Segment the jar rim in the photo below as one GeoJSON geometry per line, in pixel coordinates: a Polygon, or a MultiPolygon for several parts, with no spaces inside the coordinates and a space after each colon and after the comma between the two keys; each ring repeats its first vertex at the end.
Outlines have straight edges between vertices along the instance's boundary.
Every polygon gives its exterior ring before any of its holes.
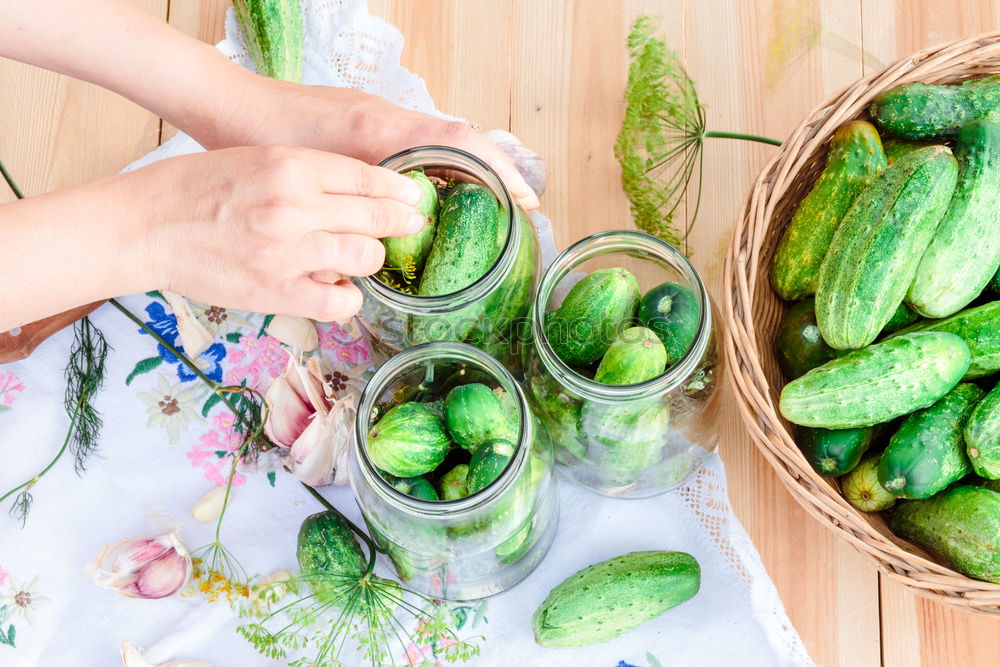
{"type": "Polygon", "coordinates": [[[412,314],[441,314],[460,310],[482,298],[501,284],[513,268],[520,243],[520,226],[517,222],[515,201],[499,175],[484,161],[472,154],[457,148],[440,145],[425,145],[405,149],[386,158],[378,166],[398,171],[419,168],[439,168],[464,172],[482,181],[505,206],[508,229],[504,245],[491,267],[471,285],[450,294],[430,296],[407,294],[394,289],[383,283],[373,275],[356,278],[355,282],[366,297],[370,296],[397,310],[412,314]],[[464,160],[472,164],[470,169],[459,163],[464,160]],[[454,162],[441,162],[451,156],[454,162]],[[416,162],[408,163],[414,157],[416,162]]]}
{"type": "Polygon", "coordinates": [[[479,349],[464,343],[448,342],[429,342],[409,348],[394,356],[377,369],[361,393],[355,423],[355,435],[352,448],[362,474],[371,487],[387,502],[399,508],[430,516],[441,516],[452,518],[473,512],[501,495],[511,487],[525,466],[533,437],[533,425],[526,397],[518,382],[499,361],[479,349]],[[503,388],[516,397],[521,425],[514,455],[496,480],[479,491],[459,499],[431,501],[413,497],[396,489],[379,473],[362,445],[367,439],[371,414],[377,399],[387,385],[401,373],[421,363],[426,357],[434,361],[462,361],[475,364],[495,377],[503,388]]]}
{"type": "Polygon", "coordinates": [[[594,234],[578,241],[559,254],[542,275],[532,308],[532,325],[535,348],[545,368],[570,389],[587,400],[610,403],[657,397],[677,388],[695,371],[709,344],[712,325],[712,316],[709,295],[698,273],[688,259],[672,245],[663,240],[641,232],[629,230],[611,230],[594,234]],[[645,382],[627,385],[613,385],[597,382],[584,376],[567,364],[555,353],[545,333],[546,306],[553,290],[572,269],[593,258],[610,253],[642,251],[653,255],[681,272],[691,285],[698,301],[700,314],[696,337],[682,358],[662,374],[645,382]]]}

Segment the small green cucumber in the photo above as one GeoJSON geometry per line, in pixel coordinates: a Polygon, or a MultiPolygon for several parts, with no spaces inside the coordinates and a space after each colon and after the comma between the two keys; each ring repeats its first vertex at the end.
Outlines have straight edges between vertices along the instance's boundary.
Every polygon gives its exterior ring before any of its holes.
{"type": "Polygon", "coordinates": [[[436,490],[429,480],[422,476],[402,478],[387,474],[383,476],[394,489],[412,497],[424,500],[435,501],[439,500],[436,490]]]}
{"type": "Polygon", "coordinates": [[[423,405],[415,402],[404,402],[388,410],[370,431],[367,442],[367,453],[373,464],[382,471],[398,477],[415,477],[434,470],[445,458],[451,447],[451,441],[441,420],[423,405]]]}
{"type": "Polygon", "coordinates": [[[494,264],[499,253],[500,209],[497,199],[489,189],[475,184],[461,183],[451,190],[441,206],[434,242],[423,270],[418,291],[419,296],[428,296],[452,294],[470,286],[484,276],[494,264]]]}
{"type": "Polygon", "coordinates": [[[626,385],[642,383],[661,375],[666,370],[667,360],[667,353],[659,336],[651,329],[644,327],[630,327],[622,331],[614,340],[602,358],[594,377],[595,382],[613,385],[626,385]]]}
{"type": "Polygon", "coordinates": [[[933,331],[951,333],[963,339],[971,353],[971,362],[964,379],[973,379],[988,376],[1000,371],[1000,299],[977,307],[969,308],[944,319],[923,321],[902,330],[893,336],[920,331],[933,331]]]}
{"type": "Polygon", "coordinates": [[[931,144],[926,141],[913,141],[894,137],[884,141],[883,145],[885,152],[888,164],[891,164],[908,153],[924,148],[931,144]]]}
{"type": "Polygon", "coordinates": [[[898,500],[897,496],[884,489],[878,481],[878,468],[880,455],[873,455],[863,460],[842,479],[842,490],[843,494],[850,504],[861,511],[868,512],[882,511],[894,505],[898,500]]]}
{"type": "Polygon", "coordinates": [[[665,347],[668,365],[674,365],[682,359],[695,340],[699,327],[701,313],[697,297],[692,289],[685,285],[674,282],[666,282],[646,292],[640,299],[637,315],[638,324],[653,330],[659,337],[665,347]]]}
{"type": "Polygon", "coordinates": [[[882,423],[933,404],[956,385],[969,367],[970,357],[968,348],[958,335],[936,332],[917,332],[897,336],[831,361],[786,384],[780,395],[779,408],[784,417],[795,424],[832,429],[856,428],[882,423]]]}
{"type": "Polygon", "coordinates": [[[1000,479],[1000,384],[997,384],[977,405],[969,418],[964,431],[964,437],[970,462],[977,475],[989,479],[1000,479]]]}
{"type": "Polygon", "coordinates": [[[888,522],[889,528],[900,537],[913,541],[938,555],[955,570],[970,577],[1000,584],[1000,493],[982,487],[958,485],[944,491],[931,499],[900,503],[891,511],[888,522]]]}
{"type": "Polygon", "coordinates": [[[509,463],[515,451],[515,446],[509,441],[502,439],[495,439],[486,442],[476,449],[472,456],[469,464],[467,481],[468,493],[475,493],[485,488],[495,481],[503,472],[509,463]]]}
{"type": "Polygon", "coordinates": [[[471,383],[452,388],[448,393],[445,400],[445,417],[448,430],[456,444],[472,453],[485,442],[508,435],[510,427],[504,407],[492,390],[482,383],[471,383]]]}
{"type": "Polygon", "coordinates": [[[785,376],[791,381],[811,370],[845,354],[830,347],[823,339],[816,321],[813,298],[809,298],[793,305],[784,315],[775,339],[775,346],[777,361],[785,376]]]}
{"type": "Polygon", "coordinates": [[[816,293],[819,270],[837,227],[858,195],[886,166],[887,162],[880,137],[874,126],[865,121],[854,120],[840,127],[832,137],[824,169],[810,190],[801,201],[779,242],[772,265],[771,282],[776,293],[782,298],[791,301],[798,300],[816,293]]]}
{"type": "Polygon", "coordinates": [[[899,497],[914,499],[928,498],[972,471],[966,454],[963,433],[968,418],[983,395],[983,391],[972,383],[961,383],[933,405],[908,416],[891,439],[881,457],[878,470],[880,484],[888,491],[899,497]]]}
{"type": "Polygon", "coordinates": [[[600,473],[609,486],[625,486],[635,483],[646,469],[660,462],[663,448],[666,444],[670,423],[670,407],[657,399],[653,403],[640,406],[600,406],[595,403],[587,403],[582,412],[581,429],[604,446],[600,461],[600,473]]]}
{"type": "Polygon", "coordinates": [[[957,134],[964,125],[977,119],[998,119],[1000,115],[1000,75],[968,80],[956,85],[936,85],[917,83],[901,85],[882,93],[875,98],[869,110],[871,116],[876,124],[893,135],[908,139],[926,139],[957,134]]]}
{"type": "Polygon", "coordinates": [[[508,564],[513,563],[521,559],[532,545],[534,543],[530,538],[535,525],[534,519],[494,549],[494,552],[501,563],[508,564]]]}
{"type": "Polygon", "coordinates": [[[560,306],[545,316],[545,334],[553,350],[562,361],[571,366],[583,366],[599,360],[619,333],[630,324],[636,312],[639,296],[639,284],[635,277],[627,270],[620,268],[607,268],[592,272],[571,288],[560,306]]]}
{"type": "Polygon", "coordinates": [[[816,296],[816,314],[819,327],[827,344],[836,349],[859,349],[874,341],[905,297],[920,261],[948,207],[957,180],[957,162],[946,147],[934,146],[912,152],[887,167],[857,198],[836,230],[819,272],[816,296]]]}
{"type": "Polygon", "coordinates": [[[467,480],[469,472],[469,466],[466,464],[458,464],[442,476],[439,481],[439,493],[440,499],[446,501],[460,499],[469,495],[469,490],[467,480]]]}
{"type": "Polygon", "coordinates": [[[945,215],[921,259],[907,296],[907,301],[914,310],[925,317],[940,318],[952,315],[972,302],[988,284],[1000,265],[1000,198],[1000,126],[990,121],[975,121],[962,128],[957,139],[955,154],[959,167],[957,186],[945,215]]]}
{"type": "Polygon", "coordinates": [[[299,529],[296,554],[301,573],[301,578],[308,583],[321,601],[343,608],[350,600],[345,598],[345,582],[361,580],[367,569],[367,561],[356,538],[342,515],[338,512],[329,510],[306,517],[299,529]]]}
{"type": "Polygon", "coordinates": [[[396,270],[412,270],[416,276],[422,269],[433,246],[436,227],[439,203],[437,189],[433,182],[420,169],[405,173],[417,183],[421,190],[422,197],[416,208],[424,215],[426,221],[424,227],[416,233],[403,237],[388,237],[382,239],[385,250],[385,265],[396,270]]]}
{"type": "Polygon", "coordinates": [[[262,76],[291,81],[298,83],[302,77],[304,42],[302,15],[302,6],[298,0],[234,0],[233,4],[237,23],[247,48],[258,72],[262,76]]]}
{"type": "Polygon", "coordinates": [[[821,475],[833,477],[848,473],[858,464],[862,456],[872,443],[873,427],[866,427],[832,430],[828,429],[803,427],[798,430],[796,441],[806,458],[815,470],[821,475]]]}
{"type": "Polygon", "coordinates": [[[576,648],[607,641],[623,634],[661,615],[672,608],[694,597],[700,587],[700,566],[693,556],[682,552],[640,551],[610,559],[581,570],[553,588],[533,615],[532,622],[535,640],[539,645],[550,648],[576,648]]]}

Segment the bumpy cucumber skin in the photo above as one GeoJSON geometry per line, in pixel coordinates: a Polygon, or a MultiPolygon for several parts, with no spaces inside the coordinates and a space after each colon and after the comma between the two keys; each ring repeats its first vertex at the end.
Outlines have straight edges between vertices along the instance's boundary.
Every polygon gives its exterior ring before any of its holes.
{"type": "Polygon", "coordinates": [[[495,481],[507,467],[515,451],[514,444],[501,438],[489,441],[478,447],[471,457],[467,479],[468,493],[475,493],[485,488],[495,481]]]}
{"type": "Polygon", "coordinates": [[[895,534],[919,544],[938,555],[955,570],[970,577],[1000,584],[1000,493],[981,487],[959,485],[944,491],[931,499],[901,503],[890,513],[888,525],[895,534]]]}
{"type": "Polygon", "coordinates": [[[509,431],[509,424],[505,410],[499,398],[483,383],[471,383],[453,388],[447,395],[445,405],[445,417],[448,430],[456,444],[473,453],[484,443],[493,439],[504,437],[509,431]]]}
{"type": "Polygon", "coordinates": [[[792,301],[801,299],[816,292],[819,269],[837,227],[858,195],[888,164],[879,135],[873,125],[857,119],[842,126],[832,136],[824,169],[810,191],[805,195],[781,238],[772,264],[771,279],[772,287],[781,298],[792,301]]]}
{"type": "Polygon", "coordinates": [[[623,268],[608,268],[592,272],[571,288],[559,308],[547,314],[545,320],[545,333],[553,350],[564,363],[573,366],[583,366],[599,360],[619,333],[630,324],[636,312],[639,296],[639,284],[635,277],[623,268]]]}
{"type": "Polygon", "coordinates": [[[651,329],[644,327],[631,327],[621,331],[602,358],[594,377],[595,382],[613,385],[627,385],[641,383],[657,377],[665,371],[667,363],[667,352],[658,335],[651,329]]]}
{"type": "Polygon", "coordinates": [[[878,473],[880,484],[891,493],[900,497],[914,499],[928,498],[969,473],[971,469],[965,450],[963,431],[969,416],[983,395],[983,391],[973,383],[961,383],[932,406],[914,413],[907,417],[894,435],[880,458],[878,473]]]}
{"type": "Polygon", "coordinates": [[[347,601],[343,599],[343,586],[345,582],[361,579],[367,568],[367,561],[356,538],[341,515],[331,510],[308,516],[299,527],[296,555],[302,575],[323,602],[332,603],[339,607],[347,601]]]}
{"type": "Polygon", "coordinates": [[[863,454],[870,446],[873,435],[873,427],[863,427],[837,430],[823,429],[801,428],[797,433],[796,441],[808,461],[818,473],[825,476],[836,477],[850,472],[859,462],[863,454]]]}
{"type": "Polygon", "coordinates": [[[956,135],[968,122],[981,119],[1000,120],[1000,75],[967,80],[957,85],[906,84],[889,90],[876,97],[870,108],[870,114],[877,125],[895,136],[914,140],[956,135]]]}
{"type": "Polygon", "coordinates": [[[891,507],[897,502],[898,497],[884,489],[878,481],[878,467],[880,456],[874,455],[863,460],[843,478],[841,489],[843,494],[850,504],[861,511],[868,512],[882,511],[891,507]]]}
{"type": "Polygon", "coordinates": [[[918,332],[898,336],[846,355],[817,368],[785,385],[780,395],[779,408],[783,416],[790,421],[803,426],[839,429],[872,426],[931,405],[953,388],[968,369],[970,360],[969,350],[960,338],[952,334],[936,332],[918,332]]]}
{"type": "Polygon", "coordinates": [[[964,431],[964,437],[970,462],[977,475],[989,479],[1000,479],[1000,384],[998,384],[977,405],[969,418],[964,431]]]}
{"type": "Polygon", "coordinates": [[[268,77],[297,82],[301,81],[303,61],[303,40],[302,9],[298,0],[233,0],[236,18],[245,42],[259,74],[268,77]]]}
{"type": "Polygon", "coordinates": [[[403,478],[390,475],[384,475],[385,479],[394,489],[412,497],[424,500],[433,501],[439,500],[436,490],[429,480],[422,476],[403,478]]]}
{"type": "Polygon", "coordinates": [[[434,470],[445,458],[451,446],[451,441],[440,419],[420,403],[405,402],[391,408],[370,431],[367,443],[367,453],[373,464],[381,470],[398,477],[415,477],[434,470]]]}
{"type": "Polygon", "coordinates": [[[815,317],[814,300],[810,298],[793,305],[786,313],[779,328],[775,341],[775,347],[778,364],[789,381],[800,377],[811,370],[845,354],[832,348],[823,340],[815,317]]]}
{"type": "Polygon", "coordinates": [[[884,141],[883,145],[888,164],[891,164],[900,158],[909,153],[931,145],[926,141],[907,140],[894,137],[884,141]]]}
{"type": "Polygon", "coordinates": [[[990,121],[977,121],[965,126],[958,135],[955,152],[959,167],[958,181],[948,209],[921,260],[907,295],[907,302],[917,312],[926,317],[941,318],[954,314],[972,302],[988,284],[1000,265],[1000,148],[1000,126],[990,121]]]}
{"type": "Polygon", "coordinates": [[[387,266],[401,269],[408,267],[412,263],[416,272],[421,271],[432,248],[436,229],[439,204],[437,188],[431,180],[421,171],[416,170],[405,173],[420,186],[422,197],[416,208],[425,216],[426,221],[424,227],[416,233],[403,237],[388,237],[382,239],[385,250],[385,262],[387,266]]]}
{"type": "Polygon", "coordinates": [[[500,208],[496,197],[484,186],[462,182],[452,189],[442,204],[433,246],[425,264],[418,291],[421,296],[445,295],[457,292],[471,285],[488,272],[499,255],[498,236],[500,225],[500,208]]]}
{"type": "Polygon", "coordinates": [[[640,300],[637,315],[638,323],[653,330],[663,342],[667,355],[667,365],[674,365],[682,359],[696,338],[700,322],[700,310],[697,297],[692,289],[685,285],[674,282],[666,282],[649,290],[640,300]]]}
{"type": "Polygon", "coordinates": [[[700,566],[693,557],[682,552],[645,551],[631,553],[590,566],[574,574],[552,590],[533,615],[532,622],[536,643],[549,648],[575,648],[607,641],[628,632],[693,597],[700,588],[700,566]]]}
{"type": "Polygon", "coordinates": [[[963,339],[971,354],[971,363],[964,379],[974,379],[984,377],[1000,371],[1000,299],[977,307],[966,309],[946,319],[923,321],[904,329],[893,336],[903,335],[917,331],[932,331],[952,333],[963,339]]]}
{"type": "Polygon", "coordinates": [[[909,153],[884,170],[856,199],[836,231],[820,269],[816,297],[817,320],[824,339],[834,349],[858,349],[873,342],[905,297],[921,258],[945,212],[954,190],[957,177],[957,162],[945,146],[933,146],[909,153]]]}

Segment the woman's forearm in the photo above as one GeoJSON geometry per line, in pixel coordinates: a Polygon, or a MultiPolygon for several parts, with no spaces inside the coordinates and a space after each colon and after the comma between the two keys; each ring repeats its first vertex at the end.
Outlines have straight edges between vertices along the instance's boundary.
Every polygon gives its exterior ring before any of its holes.
{"type": "Polygon", "coordinates": [[[132,197],[137,176],[124,175],[19,201],[0,205],[0,226],[5,237],[0,252],[3,269],[0,273],[0,331],[5,331],[70,308],[117,295],[133,293],[155,288],[157,280],[148,252],[149,240],[142,212],[132,197]]]}

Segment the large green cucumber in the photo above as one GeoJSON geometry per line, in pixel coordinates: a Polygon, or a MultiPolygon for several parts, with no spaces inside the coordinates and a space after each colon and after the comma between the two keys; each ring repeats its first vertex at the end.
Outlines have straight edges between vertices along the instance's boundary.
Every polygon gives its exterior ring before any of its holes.
{"type": "Polygon", "coordinates": [[[296,554],[302,577],[324,603],[342,607],[350,600],[345,598],[344,591],[350,581],[360,581],[367,569],[367,561],[355,537],[343,516],[337,512],[329,510],[306,517],[299,529],[296,554]]]}
{"type": "Polygon", "coordinates": [[[962,128],[957,139],[955,154],[959,165],[958,181],[948,209],[921,260],[907,295],[907,301],[915,311],[927,317],[940,318],[954,314],[972,302],[989,283],[1000,265],[1000,150],[1000,126],[990,121],[976,121],[962,128]]]}
{"type": "Polygon", "coordinates": [[[476,449],[470,460],[467,481],[468,493],[475,493],[493,483],[504,471],[512,458],[516,447],[509,441],[502,439],[495,439],[487,442],[476,449]]]}
{"type": "Polygon", "coordinates": [[[692,289],[685,285],[668,281],[649,290],[640,300],[637,315],[638,323],[656,332],[665,347],[668,365],[676,364],[683,358],[695,340],[699,327],[701,313],[697,297],[692,289]]]}
{"type": "Polygon", "coordinates": [[[964,438],[970,462],[977,475],[989,479],[1000,479],[1000,384],[997,384],[974,409],[965,427],[964,438]]]}
{"type": "Polygon", "coordinates": [[[845,354],[832,348],[823,340],[815,318],[814,300],[809,298],[794,305],[785,313],[775,339],[775,349],[778,363],[787,379],[794,380],[807,372],[845,354]]]}
{"type": "Polygon", "coordinates": [[[906,418],[881,456],[878,471],[879,481],[886,490],[900,497],[915,499],[928,498],[969,473],[971,468],[966,454],[963,433],[966,421],[983,394],[980,388],[970,383],[961,383],[932,406],[914,413],[906,418]]]}
{"type": "Polygon", "coordinates": [[[422,171],[414,170],[405,174],[416,182],[421,189],[422,197],[416,208],[425,216],[425,226],[415,233],[404,237],[389,237],[381,239],[385,249],[385,262],[388,267],[401,270],[410,270],[419,275],[433,246],[437,221],[439,202],[437,189],[433,182],[422,171]]]}
{"type": "Polygon", "coordinates": [[[837,227],[858,195],[888,164],[878,132],[866,121],[854,120],[840,127],[832,137],[824,170],[799,205],[781,238],[773,260],[771,275],[771,284],[778,295],[785,300],[799,300],[816,292],[819,270],[837,227]]]}
{"type": "Polygon", "coordinates": [[[878,468],[880,455],[873,455],[863,460],[843,478],[841,489],[844,496],[853,507],[865,512],[872,512],[885,510],[894,505],[898,500],[897,496],[884,489],[878,481],[878,468]]]}
{"type": "Polygon", "coordinates": [[[877,96],[870,107],[870,114],[877,125],[894,135],[909,139],[922,139],[956,135],[965,124],[978,119],[1000,119],[1000,76],[990,76],[983,78],[967,80],[957,85],[933,85],[920,83],[906,84],[891,89],[877,96]]]}
{"type": "Polygon", "coordinates": [[[988,376],[1000,371],[1000,299],[980,306],[967,309],[945,319],[923,321],[902,330],[895,335],[907,334],[917,331],[935,331],[955,334],[964,340],[971,354],[971,362],[964,379],[973,379],[988,376]]]}
{"type": "Polygon", "coordinates": [[[797,432],[796,441],[806,458],[815,470],[821,475],[833,477],[848,473],[858,464],[863,454],[870,446],[873,435],[873,427],[865,427],[833,430],[827,429],[802,427],[797,432]]]}
{"type": "Polygon", "coordinates": [[[268,77],[297,82],[301,81],[303,61],[303,39],[302,8],[299,0],[233,0],[236,18],[248,50],[259,74],[268,77]]]}
{"type": "Polygon", "coordinates": [[[644,406],[604,406],[600,409],[593,403],[586,404],[582,412],[581,428],[604,446],[600,461],[600,472],[605,483],[611,486],[625,486],[638,481],[644,470],[660,462],[670,424],[670,406],[657,401],[644,406]]]}
{"type": "Polygon", "coordinates": [[[439,500],[436,490],[429,480],[422,476],[402,478],[391,475],[383,475],[387,482],[395,489],[400,492],[415,498],[424,500],[435,501],[439,500]]]}
{"type": "Polygon", "coordinates": [[[448,430],[456,444],[473,453],[484,443],[491,440],[504,437],[509,433],[510,427],[505,409],[499,398],[483,383],[470,383],[456,387],[448,392],[445,404],[445,417],[448,430]]]}
{"type": "Polygon", "coordinates": [[[500,208],[497,199],[489,189],[479,185],[468,183],[461,183],[452,189],[442,204],[433,246],[427,259],[421,278],[418,294],[422,296],[435,296],[455,293],[473,284],[489,271],[499,254],[500,208]]]}
{"type": "Polygon", "coordinates": [[[660,375],[665,371],[667,363],[667,352],[659,336],[651,329],[644,327],[631,327],[622,331],[612,343],[602,358],[594,377],[595,382],[614,385],[627,385],[645,382],[660,375]]]}
{"type": "Polygon", "coordinates": [[[930,143],[926,141],[910,140],[894,137],[882,142],[888,163],[890,164],[907,154],[916,150],[927,147],[930,143]]]}
{"type": "Polygon", "coordinates": [[[900,503],[890,514],[888,524],[891,530],[899,536],[917,543],[935,553],[957,571],[974,578],[1000,584],[1000,493],[981,487],[959,485],[944,491],[931,499],[900,503]]]}
{"type": "Polygon", "coordinates": [[[954,190],[957,176],[957,162],[945,146],[934,146],[910,152],[885,169],[857,198],[837,228],[819,272],[816,296],[817,321],[825,341],[835,349],[858,349],[873,342],[905,297],[921,258],[946,210],[954,190]]]}
{"type": "Polygon", "coordinates": [[[779,408],[786,419],[799,425],[832,429],[854,428],[882,423],[933,404],[956,385],[969,367],[970,355],[965,343],[956,335],[938,332],[917,332],[897,336],[831,361],[786,384],[780,395],[779,408]]]}
{"type": "Polygon", "coordinates": [[[367,441],[367,454],[374,465],[381,470],[398,477],[415,477],[434,470],[445,458],[451,446],[451,441],[441,420],[420,403],[406,402],[395,406],[385,413],[370,431],[367,441]]]}
{"type": "Polygon", "coordinates": [[[554,352],[565,363],[573,366],[590,364],[600,359],[618,334],[629,325],[636,312],[639,296],[639,284],[635,277],[627,270],[620,268],[610,268],[593,271],[570,289],[559,308],[547,313],[545,319],[545,334],[554,352]]]}
{"type": "Polygon", "coordinates": [[[576,573],[552,589],[534,614],[532,620],[535,642],[550,648],[576,648],[610,640],[635,628],[693,597],[700,588],[700,568],[698,562],[685,552],[643,551],[631,553],[590,566],[576,573]]]}

